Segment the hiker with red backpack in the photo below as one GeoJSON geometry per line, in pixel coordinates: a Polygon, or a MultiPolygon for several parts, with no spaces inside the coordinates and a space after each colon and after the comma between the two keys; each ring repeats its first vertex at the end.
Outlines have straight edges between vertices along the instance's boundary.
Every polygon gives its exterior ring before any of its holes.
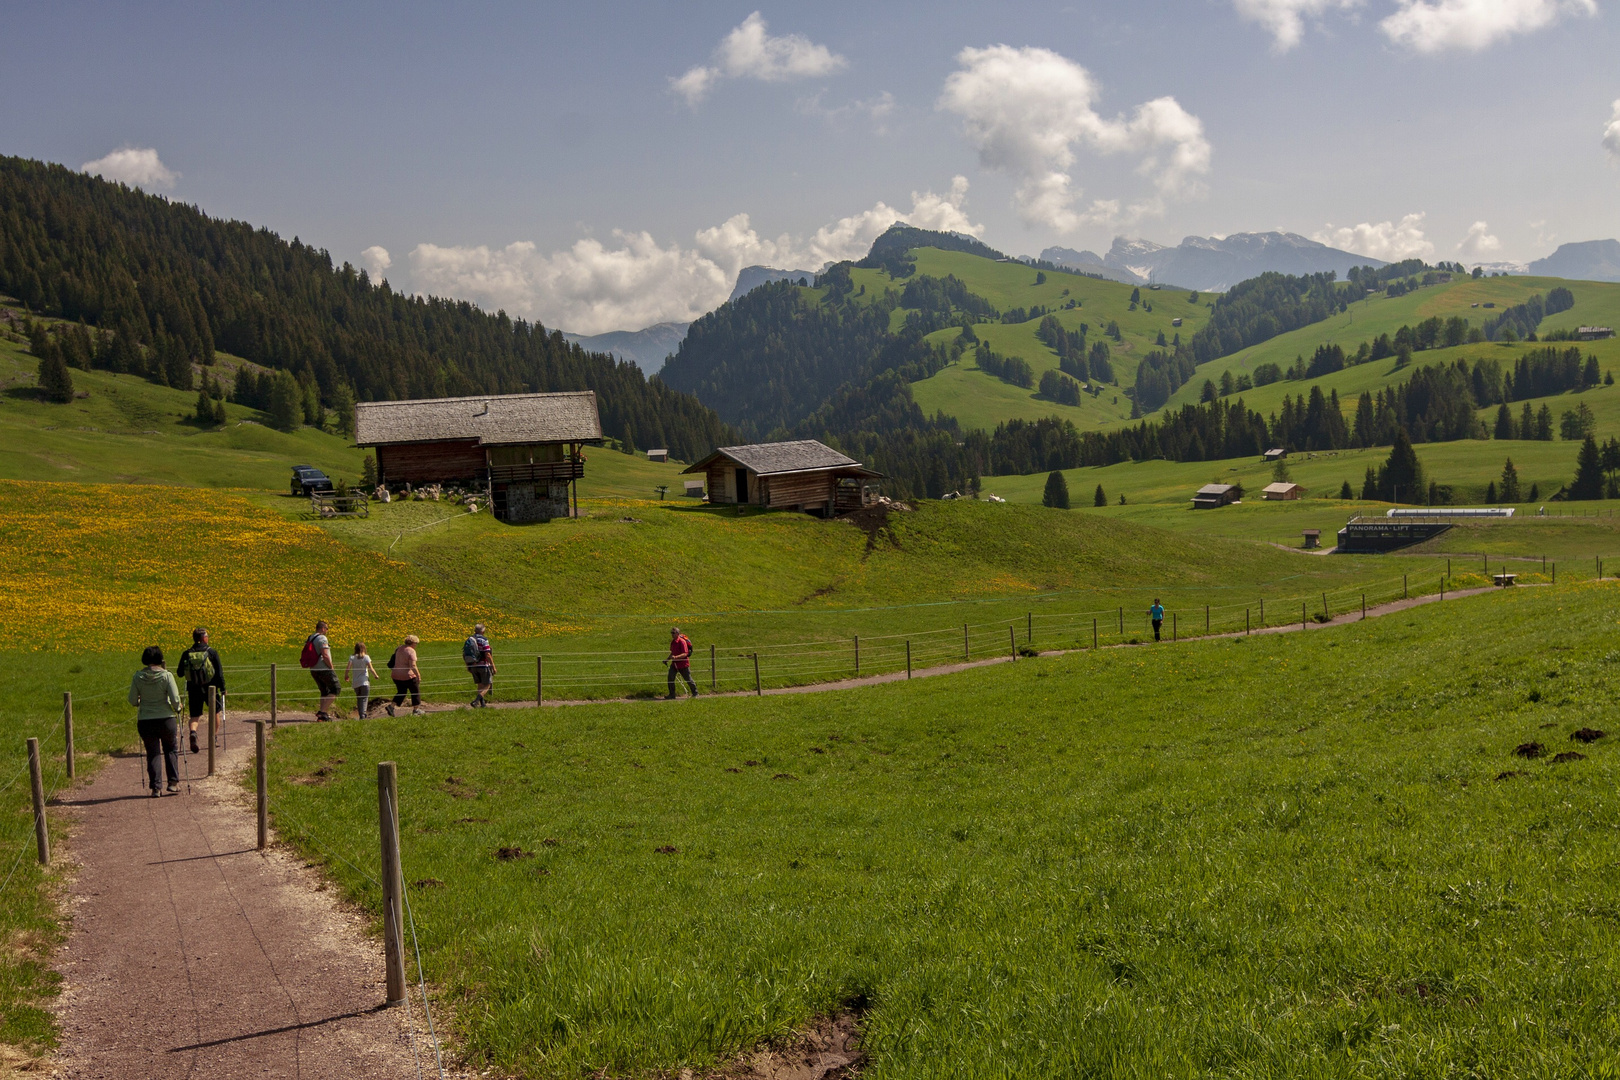
{"type": "Polygon", "coordinates": [[[475,698],[469,703],[472,708],[488,707],[487,697],[492,691],[493,678],[496,672],[491,645],[485,634],[486,629],[483,623],[475,624],[474,633],[465,640],[463,648],[463,660],[473,679],[476,689],[475,698]]]}
{"type": "Polygon", "coordinates": [[[667,698],[673,701],[677,696],[677,677],[684,679],[692,698],[698,697],[698,692],[690,672],[690,660],[694,649],[690,640],[678,627],[672,627],[669,657],[666,661],[668,668],[667,682],[668,686],[667,698]]]}
{"type": "Polygon", "coordinates": [[[193,631],[193,645],[182,653],[177,668],[177,673],[184,682],[188,700],[190,753],[200,753],[198,734],[199,723],[207,702],[207,691],[210,686],[215,687],[215,699],[210,721],[211,737],[217,736],[221,726],[225,697],[225,682],[222,662],[218,651],[211,646],[207,628],[198,627],[193,631]]]}
{"type": "Polygon", "coordinates": [[[320,620],[316,623],[315,632],[306,639],[300,657],[300,665],[310,671],[318,689],[320,697],[316,719],[319,723],[332,720],[331,712],[339,694],[339,686],[331,656],[327,634],[329,626],[326,620],[320,620]]]}

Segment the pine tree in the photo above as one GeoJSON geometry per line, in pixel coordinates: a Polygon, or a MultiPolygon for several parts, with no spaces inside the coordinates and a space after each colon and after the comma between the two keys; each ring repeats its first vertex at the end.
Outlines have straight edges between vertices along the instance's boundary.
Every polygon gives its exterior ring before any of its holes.
{"type": "Polygon", "coordinates": [[[1061,471],[1052,471],[1047,479],[1043,496],[1043,505],[1048,507],[1066,510],[1070,508],[1069,492],[1066,480],[1061,471]]]}
{"type": "Polygon", "coordinates": [[[73,400],[74,390],[71,374],[59,350],[50,349],[47,356],[40,359],[38,367],[38,384],[48,400],[57,403],[67,403],[73,400]]]}
{"type": "Polygon", "coordinates": [[[1403,496],[1410,503],[1422,503],[1427,496],[1427,484],[1423,468],[1404,429],[1398,431],[1389,456],[1378,475],[1379,496],[1391,502],[1399,502],[1403,496]]]}
{"type": "Polygon", "coordinates": [[[1272,481],[1282,483],[1291,482],[1292,478],[1290,469],[1288,465],[1286,457],[1279,457],[1274,464],[1272,472],[1272,481]]]}
{"type": "Polygon", "coordinates": [[[1369,465],[1366,470],[1360,497],[1365,500],[1375,500],[1380,497],[1377,477],[1374,467],[1369,465]]]}
{"type": "Polygon", "coordinates": [[[1094,497],[1094,507],[1103,507],[1107,505],[1107,499],[1103,487],[1100,483],[1097,486],[1094,497]]]}
{"type": "Polygon", "coordinates": [[[1539,484],[1533,481],[1528,497],[1528,502],[1538,502],[1540,498],[1539,491],[1539,484]]]}
{"type": "Polygon", "coordinates": [[[1484,501],[1488,504],[1493,504],[1498,501],[1496,483],[1493,479],[1488,483],[1484,501]]]}
{"type": "Polygon", "coordinates": [[[210,425],[214,423],[214,403],[206,387],[199,390],[195,408],[195,419],[197,423],[204,425],[210,425]]]}
{"type": "Polygon", "coordinates": [[[267,408],[272,426],[286,432],[296,431],[302,423],[304,417],[302,395],[297,382],[289,371],[275,371],[267,408]]]}
{"type": "Polygon", "coordinates": [[[1512,461],[1509,457],[1505,463],[1501,478],[1501,486],[1500,497],[1503,502],[1509,504],[1515,504],[1519,502],[1521,493],[1518,473],[1512,461]]]}
{"type": "Polygon", "coordinates": [[[1549,405],[1543,404],[1536,416],[1536,439],[1543,441],[1553,441],[1553,418],[1549,405]]]}
{"type": "Polygon", "coordinates": [[[1603,498],[1604,480],[1601,464],[1601,455],[1595,440],[1591,435],[1587,435],[1577,456],[1577,466],[1574,480],[1570,487],[1568,497],[1572,500],[1593,500],[1603,498]]]}
{"type": "Polygon", "coordinates": [[[1499,440],[1511,440],[1517,438],[1511,410],[1505,402],[1499,405],[1495,424],[1494,437],[1499,440]]]}
{"type": "Polygon", "coordinates": [[[1342,483],[1339,495],[1339,499],[1347,501],[1352,500],[1354,497],[1350,482],[1347,480],[1342,483]]]}

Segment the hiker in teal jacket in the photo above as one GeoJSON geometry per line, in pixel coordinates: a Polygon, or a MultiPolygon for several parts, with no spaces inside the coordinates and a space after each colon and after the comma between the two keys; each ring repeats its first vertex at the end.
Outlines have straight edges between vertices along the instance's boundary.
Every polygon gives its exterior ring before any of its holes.
{"type": "Polygon", "coordinates": [[[154,798],[163,794],[158,758],[161,749],[167,779],[167,789],[170,794],[178,792],[179,772],[177,741],[177,715],[182,704],[176,679],[165,667],[162,648],[150,645],[142,653],[142,668],[133,675],[128,695],[128,704],[137,707],[137,727],[146,752],[149,789],[154,798]]]}

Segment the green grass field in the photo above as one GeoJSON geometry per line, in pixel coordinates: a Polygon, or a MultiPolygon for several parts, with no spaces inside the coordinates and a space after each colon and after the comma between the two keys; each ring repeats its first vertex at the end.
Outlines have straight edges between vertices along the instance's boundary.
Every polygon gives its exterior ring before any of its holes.
{"type": "Polygon", "coordinates": [[[1614,587],[1563,587],[1487,596],[1321,633],[1071,655],[920,682],[798,698],[703,701],[658,713],[626,704],[515,713],[465,725],[430,719],[286,730],[276,740],[271,802],[278,827],[375,914],[375,761],[399,762],[404,863],[428,973],[455,1006],[455,1035],[474,1064],[534,1077],[643,1074],[706,1066],[851,1003],[863,1005],[869,1077],[1090,1075],[1280,1077],[1609,1075],[1620,1047],[1615,1027],[1617,830],[1612,742],[1571,743],[1575,727],[1614,728],[1611,643],[1591,629],[1620,621],[1614,587]],[[1528,762],[1513,748],[1535,740],[1550,756],[1528,762]],[[1570,748],[1586,759],[1549,763],[1570,748]]]}

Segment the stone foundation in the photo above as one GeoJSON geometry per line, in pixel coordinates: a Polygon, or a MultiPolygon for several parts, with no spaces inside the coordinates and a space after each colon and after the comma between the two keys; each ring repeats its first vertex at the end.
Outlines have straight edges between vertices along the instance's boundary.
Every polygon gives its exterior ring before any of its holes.
{"type": "Polygon", "coordinates": [[[514,483],[507,485],[505,492],[506,500],[505,520],[511,523],[527,523],[548,521],[555,517],[567,517],[570,511],[568,484],[563,481],[552,481],[548,483],[514,483]]]}

